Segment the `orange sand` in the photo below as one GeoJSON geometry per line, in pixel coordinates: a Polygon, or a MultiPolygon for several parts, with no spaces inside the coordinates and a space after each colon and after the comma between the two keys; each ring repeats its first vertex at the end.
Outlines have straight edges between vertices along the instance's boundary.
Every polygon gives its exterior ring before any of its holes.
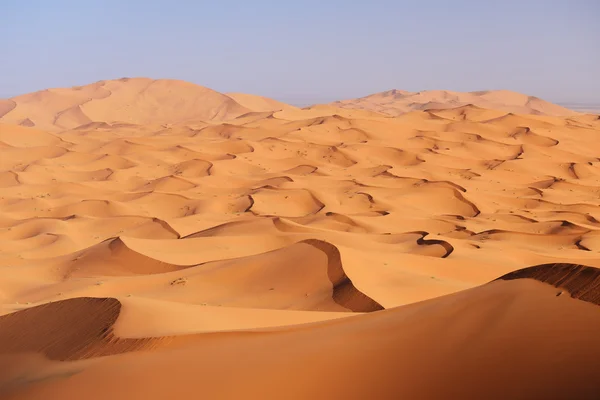
{"type": "Polygon", "coordinates": [[[362,98],[302,109],[262,97],[236,93],[223,94],[185,82],[136,78],[101,82],[77,88],[51,89],[0,101],[0,399],[113,399],[211,398],[288,399],[591,398],[599,392],[600,314],[596,269],[557,268],[554,263],[574,263],[600,268],[600,116],[574,112],[529,96],[503,91],[469,93],[392,91],[362,98]],[[514,271],[537,264],[549,264],[533,270],[514,271]]]}

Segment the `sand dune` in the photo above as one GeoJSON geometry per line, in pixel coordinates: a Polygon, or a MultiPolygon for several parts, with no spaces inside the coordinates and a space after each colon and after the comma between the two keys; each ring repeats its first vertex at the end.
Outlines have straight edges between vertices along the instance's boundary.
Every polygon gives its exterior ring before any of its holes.
{"type": "Polygon", "coordinates": [[[600,264],[600,121],[599,116],[573,113],[529,96],[503,91],[460,93],[442,91],[413,93],[393,91],[360,99],[301,109],[261,97],[235,93],[227,95],[181,81],[123,79],[67,89],[51,89],[0,101],[0,398],[196,398],[315,398],[425,398],[594,398],[600,389],[597,368],[600,313],[597,283],[600,264]]]}
{"type": "Polygon", "coordinates": [[[594,398],[598,388],[598,373],[594,366],[600,351],[595,333],[600,327],[597,305],[557,295],[553,287],[526,278],[514,281],[498,281],[456,294],[368,315],[282,328],[264,328],[250,332],[133,338],[115,336],[122,306],[116,299],[74,299],[37,307],[0,317],[1,332],[30,332],[15,341],[3,337],[1,352],[24,355],[3,360],[21,368],[20,379],[4,379],[4,397],[8,399],[35,398],[48,396],[127,399],[135,395],[150,399],[174,396],[184,398],[197,389],[211,397],[235,398],[240,396],[270,398],[364,398],[369,395],[384,399],[402,396],[412,398],[515,398],[594,398]],[[33,363],[25,354],[30,351],[41,353],[50,361],[33,363]],[[511,379],[510,384],[493,385],[499,376],[511,379]],[[45,327],[47,334],[42,336],[32,325],[45,327]],[[558,320],[561,324],[560,330],[548,331],[558,320]],[[85,359],[102,355],[109,356],[91,361],[85,359]],[[269,376],[270,385],[265,385],[264,376],[269,376]],[[233,378],[237,385],[226,385],[233,378]],[[556,352],[557,347],[571,351],[556,352]],[[73,360],[57,364],[56,360],[73,360]],[[227,370],[228,379],[221,378],[227,370]]]}
{"type": "MultiPolygon", "coordinates": [[[[374,111],[393,116],[417,110],[432,110],[437,114],[438,110],[453,109],[458,118],[466,118],[469,109],[479,108],[525,114],[560,116],[571,116],[579,114],[572,110],[550,103],[539,98],[505,90],[499,90],[472,92],[459,92],[436,90],[417,92],[410,92],[398,90],[391,90],[355,99],[333,102],[331,106],[352,109],[360,109],[374,111]]],[[[483,111],[492,115],[495,112],[483,111]]]]}
{"type": "Polygon", "coordinates": [[[0,104],[0,121],[23,126],[33,126],[49,130],[59,130],[72,129],[81,126],[91,127],[93,123],[109,123],[105,126],[116,123],[143,124],[172,124],[191,121],[226,120],[252,111],[279,110],[276,101],[264,98],[254,98],[248,95],[238,95],[242,102],[256,108],[247,108],[232,98],[207,88],[181,81],[161,79],[157,80],[142,78],[124,78],[119,80],[101,81],[89,85],[67,89],[50,89],[4,100],[0,104]]]}

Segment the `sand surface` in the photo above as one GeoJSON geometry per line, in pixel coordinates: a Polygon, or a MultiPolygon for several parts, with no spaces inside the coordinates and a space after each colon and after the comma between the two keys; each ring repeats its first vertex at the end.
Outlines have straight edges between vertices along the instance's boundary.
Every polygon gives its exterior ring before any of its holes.
{"type": "Polygon", "coordinates": [[[223,94],[187,82],[137,78],[100,82],[76,88],[51,89],[0,101],[0,399],[119,399],[208,398],[288,399],[591,398],[600,391],[600,307],[600,287],[600,210],[600,116],[577,113],[532,97],[505,91],[467,93],[395,91],[302,109],[259,96],[235,93],[223,94]]]}
{"type": "MultiPolygon", "coordinates": [[[[361,98],[337,101],[331,104],[335,107],[370,110],[394,116],[417,110],[426,110],[454,108],[467,105],[522,114],[561,116],[567,116],[578,115],[576,111],[548,102],[536,97],[506,90],[495,90],[471,92],[457,92],[445,90],[433,90],[417,92],[411,92],[396,89],[369,95],[361,98]]],[[[592,111],[584,108],[583,111],[592,111]]]]}

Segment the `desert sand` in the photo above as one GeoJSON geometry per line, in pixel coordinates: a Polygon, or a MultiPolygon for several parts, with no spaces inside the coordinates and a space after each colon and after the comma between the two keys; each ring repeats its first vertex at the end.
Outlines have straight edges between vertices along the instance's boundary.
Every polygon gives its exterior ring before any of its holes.
{"type": "Polygon", "coordinates": [[[359,98],[334,102],[332,106],[345,108],[370,110],[393,116],[397,116],[410,111],[456,108],[462,106],[475,106],[488,109],[492,109],[515,113],[524,114],[558,116],[572,116],[578,114],[576,111],[545,101],[540,98],[506,90],[497,90],[470,92],[457,92],[445,90],[435,90],[416,92],[412,92],[394,89],[389,91],[373,94],[359,98]]]}
{"type": "Polygon", "coordinates": [[[506,91],[459,93],[442,91],[412,93],[395,90],[359,99],[299,108],[259,96],[237,93],[224,94],[183,81],[127,78],[71,88],[45,90],[0,101],[0,399],[190,399],[195,398],[228,399],[572,399],[595,398],[600,391],[600,157],[600,116],[569,110],[534,97],[506,91]]]}

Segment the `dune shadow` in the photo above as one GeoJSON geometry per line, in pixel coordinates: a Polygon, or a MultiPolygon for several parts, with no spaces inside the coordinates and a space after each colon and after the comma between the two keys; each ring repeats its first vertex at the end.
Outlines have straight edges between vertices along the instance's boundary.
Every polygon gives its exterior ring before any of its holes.
{"type": "Polygon", "coordinates": [[[593,267],[579,264],[563,263],[548,263],[517,270],[504,275],[494,280],[533,279],[565,290],[574,298],[594,304],[600,305],[600,269],[593,267]]]}

